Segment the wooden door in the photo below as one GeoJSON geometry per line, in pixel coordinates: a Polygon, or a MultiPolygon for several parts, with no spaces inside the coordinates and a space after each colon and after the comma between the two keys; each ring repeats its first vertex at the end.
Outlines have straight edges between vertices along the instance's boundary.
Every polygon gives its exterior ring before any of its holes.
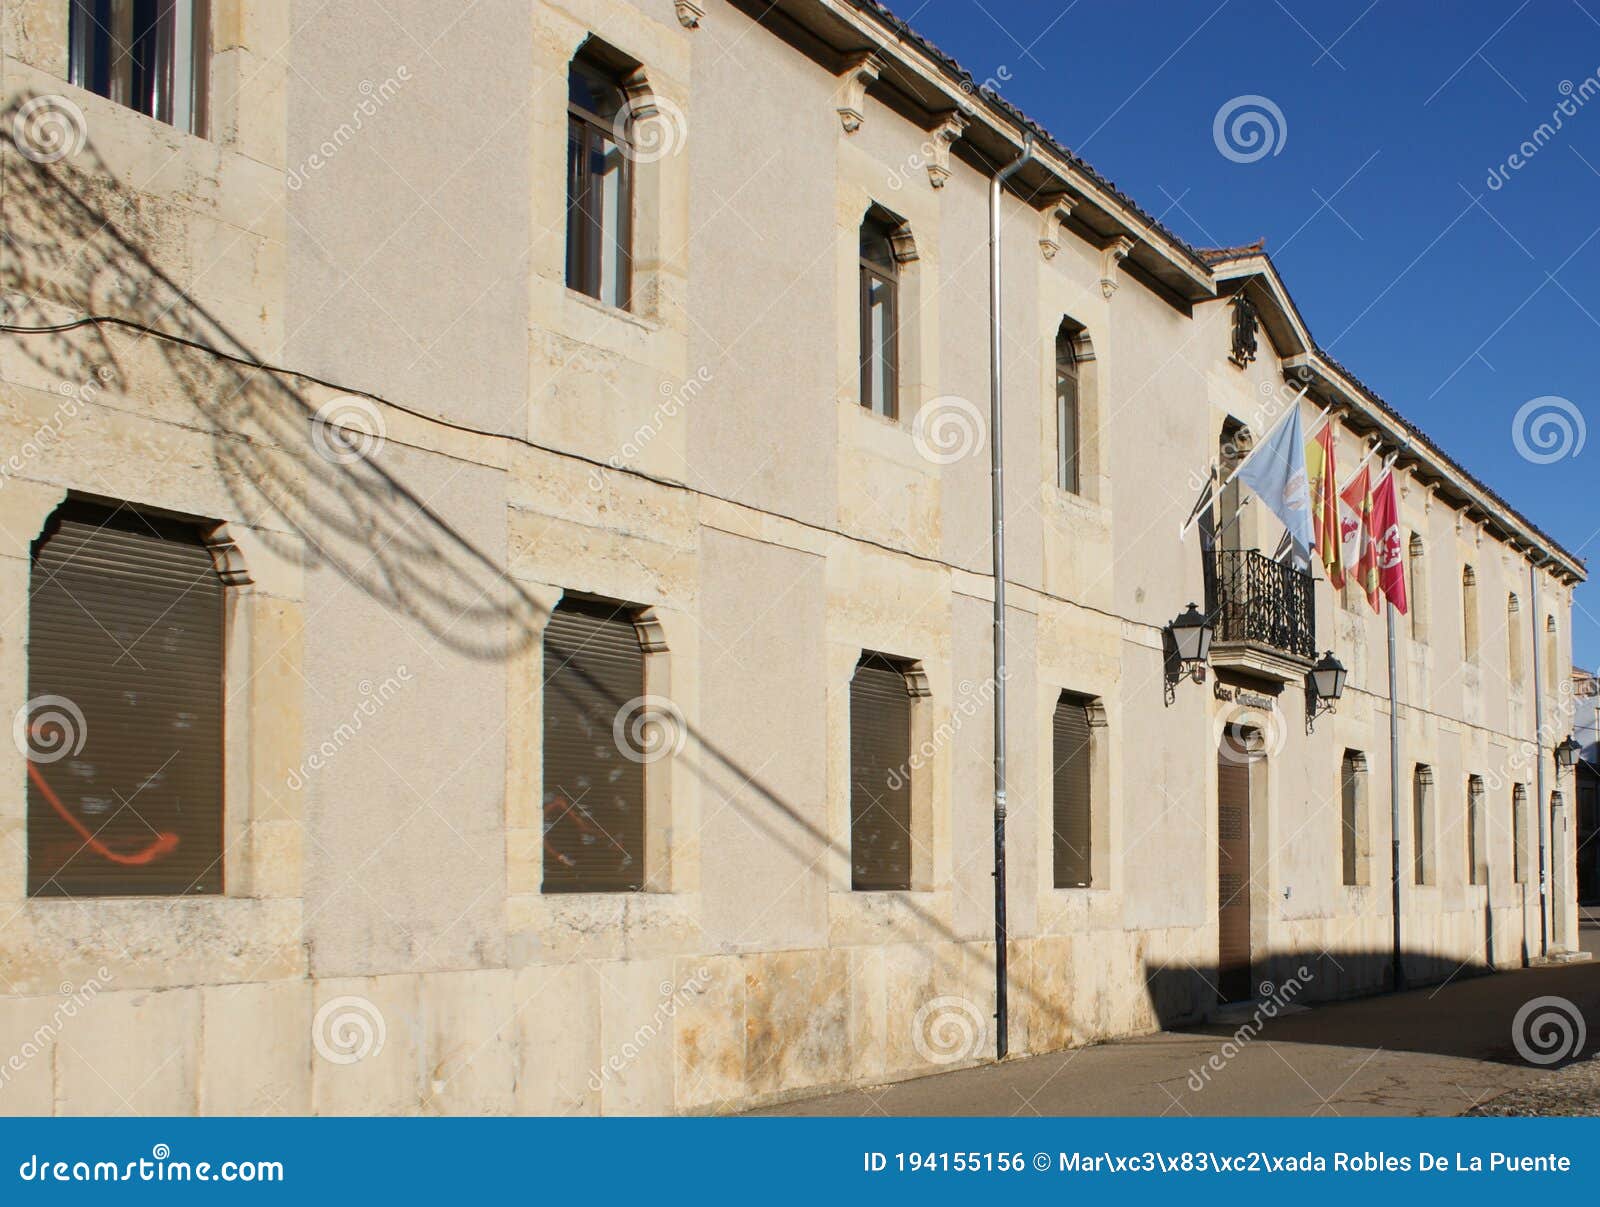
{"type": "Polygon", "coordinates": [[[1230,727],[1218,756],[1218,873],[1219,907],[1218,990],[1222,1001],[1248,1000],[1252,996],[1251,967],[1250,854],[1250,765],[1246,735],[1230,727]]]}

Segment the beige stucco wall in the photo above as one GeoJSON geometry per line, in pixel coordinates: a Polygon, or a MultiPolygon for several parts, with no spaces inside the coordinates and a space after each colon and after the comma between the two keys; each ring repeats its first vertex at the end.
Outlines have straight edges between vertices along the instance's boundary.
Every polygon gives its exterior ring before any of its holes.
{"type": "MultiPolygon", "coordinates": [[[[7,253],[13,323],[114,313],[295,372],[270,374],[110,327],[0,339],[0,451],[25,453],[0,483],[0,714],[25,704],[28,546],[69,488],[227,522],[249,574],[229,613],[227,894],[216,899],[59,901],[25,897],[23,757],[0,747],[0,1065],[0,1112],[650,1112],[720,1110],[830,1085],[928,1072],[927,1008],[956,999],[980,1060],[992,1043],[990,586],[987,446],[942,466],[919,451],[911,416],[941,395],[988,407],[986,178],[960,161],[940,190],[922,167],[928,135],[869,96],[858,132],[840,128],[837,78],[719,1],[691,31],[664,0],[475,5],[433,42],[430,5],[277,5],[215,0],[212,137],[187,137],[65,84],[65,0],[4,0],[0,12],[5,96],[65,94],[86,116],[86,149],[44,169],[0,146],[5,223],[69,254],[7,253]],[[625,896],[542,896],[539,742],[542,619],[568,589],[649,606],[666,648],[650,654],[648,691],[671,697],[688,732],[682,751],[650,769],[649,891],[625,896]],[[625,316],[570,293],[562,282],[566,63],[589,31],[643,62],[677,149],[639,171],[639,307],[625,316]],[[864,895],[848,890],[848,680],[863,648],[918,660],[930,684],[916,724],[938,739],[917,777],[920,851],[914,892],[864,895]],[[857,223],[874,200],[911,222],[901,420],[876,419],[855,398],[857,223]],[[331,462],[312,446],[312,412],[353,405],[383,437],[370,462],[331,462]],[[384,1036],[362,1060],[340,1064],[318,1048],[318,1027],[352,1010],[384,1036]]],[[[1229,415],[1260,433],[1285,373],[1269,342],[1246,371],[1229,364],[1226,303],[1179,307],[1125,271],[1105,290],[1102,252],[1070,231],[1054,258],[1041,256],[1038,212],[1006,198],[1012,1049],[1030,1053],[1142,1032],[1211,1005],[1193,970],[1216,962],[1216,735],[1236,709],[1187,682],[1164,704],[1160,627],[1202,590],[1199,540],[1176,536],[1229,415]],[[1049,716],[1061,689],[1097,696],[1095,888],[1050,888],[1049,716]],[[1063,314],[1083,325],[1094,354],[1083,401],[1090,451],[1083,498],[1054,486],[1050,356],[1063,314]]],[[[1507,593],[1533,617],[1526,563],[1403,474],[1403,523],[1428,545],[1428,642],[1401,634],[1402,765],[1435,769],[1439,883],[1406,895],[1404,930],[1417,977],[1484,961],[1513,964],[1538,943],[1536,887],[1511,883],[1510,783],[1535,780],[1516,752],[1533,730],[1531,688],[1505,684],[1507,593]],[[1465,884],[1465,779],[1489,780],[1491,885],[1465,884]],[[1459,571],[1477,571],[1482,640],[1476,667],[1461,660],[1459,571]]],[[[1311,998],[1377,988],[1389,945],[1387,669],[1382,621],[1322,586],[1317,591],[1318,636],[1352,667],[1347,698],[1307,735],[1298,690],[1284,690],[1258,781],[1254,944],[1262,980],[1315,959],[1311,998]],[[1338,768],[1347,747],[1369,761],[1369,885],[1340,884],[1338,768]]],[[[1557,618],[1557,666],[1570,665],[1569,590],[1541,571],[1539,615],[1557,618]]],[[[1269,549],[1276,531],[1251,505],[1246,528],[1269,549]]]]}

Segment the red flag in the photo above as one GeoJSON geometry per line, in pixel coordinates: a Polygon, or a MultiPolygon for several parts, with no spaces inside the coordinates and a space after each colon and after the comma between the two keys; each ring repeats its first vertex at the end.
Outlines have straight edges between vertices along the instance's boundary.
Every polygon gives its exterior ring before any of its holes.
{"type": "Polygon", "coordinates": [[[1332,425],[1326,423],[1307,445],[1307,470],[1311,492],[1315,546],[1330,583],[1337,590],[1343,587],[1345,577],[1343,560],[1336,463],[1332,425]]]}
{"type": "Polygon", "coordinates": [[[1365,594],[1374,612],[1379,611],[1379,580],[1372,537],[1373,496],[1370,481],[1370,470],[1364,465],[1340,493],[1341,506],[1340,510],[1344,563],[1348,573],[1365,594]]]}
{"type": "Polygon", "coordinates": [[[1391,471],[1384,475],[1373,492],[1372,525],[1375,559],[1381,589],[1398,612],[1406,614],[1408,604],[1394,479],[1391,471]]]}

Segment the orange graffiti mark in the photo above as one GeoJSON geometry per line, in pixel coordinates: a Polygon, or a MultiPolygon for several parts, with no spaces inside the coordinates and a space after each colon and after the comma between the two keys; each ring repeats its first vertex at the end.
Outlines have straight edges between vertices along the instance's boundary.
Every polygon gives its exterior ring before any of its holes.
{"type": "Polygon", "coordinates": [[[126,866],[136,866],[148,864],[168,854],[179,845],[179,836],[169,832],[160,833],[149,846],[133,854],[125,854],[113,850],[100,841],[64,806],[45,780],[35,764],[30,759],[26,764],[29,777],[55,811],[77,832],[88,848],[109,861],[126,866]]]}

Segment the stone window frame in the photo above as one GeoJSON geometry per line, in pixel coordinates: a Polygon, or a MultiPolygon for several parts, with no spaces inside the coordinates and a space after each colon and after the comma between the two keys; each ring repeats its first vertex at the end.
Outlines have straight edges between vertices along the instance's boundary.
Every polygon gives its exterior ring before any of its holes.
{"type": "Polygon", "coordinates": [[[1506,668],[1508,689],[1511,694],[1519,696],[1523,694],[1523,685],[1527,672],[1525,650],[1525,640],[1521,625],[1522,608],[1518,595],[1514,592],[1508,592],[1507,605],[1507,659],[1506,668]]]}
{"type": "Polygon", "coordinates": [[[845,871],[844,891],[855,897],[890,896],[929,891],[936,887],[935,828],[933,823],[939,756],[954,738],[952,725],[935,726],[935,708],[928,674],[921,659],[890,653],[878,647],[861,646],[842,695],[845,763],[845,788],[843,844],[845,871]],[[908,776],[910,787],[910,864],[906,888],[861,890],[853,887],[850,865],[853,839],[849,774],[851,726],[851,686],[859,659],[873,654],[895,666],[905,679],[909,701],[908,776]]]}
{"type": "Polygon", "coordinates": [[[1407,563],[1410,590],[1408,596],[1410,616],[1410,635],[1413,643],[1426,646],[1429,642],[1429,617],[1426,560],[1426,543],[1420,532],[1413,530],[1408,540],[1407,563]]]}
{"type": "Polygon", "coordinates": [[[1103,489],[1102,424],[1102,373],[1090,327],[1065,312],[1059,317],[1047,340],[1050,353],[1047,366],[1048,386],[1044,396],[1052,401],[1046,409],[1047,447],[1053,465],[1051,479],[1059,497],[1097,504],[1102,502],[1103,489]],[[1076,452],[1077,490],[1070,490],[1062,484],[1060,405],[1056,383],[1058,360],[1057,344],[1064,337],[1069,340],[1076,370],[1077,447],[1076,452]]]}
{"type": "MultiPolygon", "coordinates": [[[[118,896],[101,898],[28,896],[25,841],[0,867],[0,900],[33,910],[82,911],[86,925],[94,926],[97,911],[222,910],[232,901],[271,898],[302,899],[304,738],[299,726],[257,725],[256,716],[291,709],[298,715],[297,672],[280,674],[300,651],[287,649],[281,632],[297,631],[305,613],[299,568],[305,551],[302,538],[274,531],[269,539],[293,546],[275,553],[255,531],[236,519],[198,518],[192,509],[97,493],[81,496],[195,523],[224,587],[223,644],[223,888],[219,894],[118,896]]],[[[27,575],[30,547],[55,511],[77,492],[16,482],[7,493],[28,498],[27,518],[12,550],[27,575]]],[[[0,755],[0,773],[19,786],[26,781],[22,754],[7,743],[0,755]]],[[[27,702],[26,653],[19,653],[19,673],[11,690],[6,715],[15,715],[27,702]]],[[[28,822],[26,792],[15,794],[14,820],[24,836],[28,822]]],[[[25,634],[31,619],[21,610],[20,627],[25,634]]]]}
{"type": "Polygon", "coordinates": [[[1346,888],[1365,888],[1371,885],[1371,813],[1369,764],[1365,751],[1347,747],[1341,754],[1339,788],[1340,792],[1339,833],[1340,872],[1341,882],[1346,888]],[[1347,825],[1344,816],[1344,777],[1347,764],[1354,774],[1353,820],[1347,825]],[[1344,845],[1348,834],[1352,848],[1350,862],[1354,879],[1346,878],[1344,845]]]}
{"type": "Polygon", "coordinates": [[[894,178],[895,165],[878,160],[854,140],[842,139],[836,163],[835,244],[836,294],[835,334],[837,398],[840,406],[862,421],[911,435],[922,405],[939,393],[940,296],[938,233],[941,225],[940,192],[932,189],[893,189],[884,182],[894,178]],[[897,302],[897,418],[891,419],[872,413],[861,398],[860,333],[860,224],[875,211],[891,220],[893,249],[898,271],[897,302]]]}
{"type": "MultiPolygon", "coordinates": [[[[673,657],[666,638],[667,624],[659,607],[572,588],[554,588],[530,592],[538,605],[538,628],[518,657],[524,664],[525,675],[508,674],[508,690],[515,692],[524,684],[532,693],[526,708],[511,711],[511,717],[532,717],[531,723],[507,722],[515,740],[526,741],[530,766],[528,782],[515,788],[529,797],[527,812],[520,817],[512,807],[513,775],[508,775],[507,829],[523,831],[521,842],[513,842],[508,832],[508,896],[521,892],[553,902],[552,910],[574,900],[613,901],[622,898],[670,894],[683,889],[683,873],[674,843],[674,783],[683,768],[682,745],[674,738],[672,751],[646,765],[644,778],[645,842],[643,886],[632,892],[603,891],[548,893],[543,890],[543,718],[542,699],[545,629],[558,604],[569,595],[586,599],[603,599],[628,610],[643,656],[641,696],[672,702],[673,657]]],[[[671,703],[672,724],[687,726],[678,704],[671,703]]],[[[689,736],[686,730],[680,736],[685,743],[689,736]]]]}
{"type": "Polygon", "coordinates": [[[1467,858],[1467,885],[1471,888],[1487,887],[1490,882],[1492,861],[1490,857],[1489,842],[1490,829],[1488,815],[1487,790],[1483,776],[1472,772],[1466,779],[1465,814],[1465,830],[1464,835],[1467,858]]]}
{"type": "Polygon", "coordinates": [[[1462,570],[1461,583],[1462,658],[1465,663],[1475,666],[1480,662],[1482,652],[1481,623],[1477,576],[1473,565],[1465,564],[1462,570]]]}
{"type": "Polygon", "coordinates": [[[1104,692],[1084,690],[1068,685],[1051,683],[1040,685],[1041,749],[1048,752],[1040,761],[1040,801],[1046,805],[1039,809],[1039,891],[1062,898],[1107,893],[1112,889],[1111,815],[1113,754],[1109,713],[1104,692]],[[1054,882],[1054,710],[1063,694],[1085,702],[1090,735],[1090,884],[1082,886],[1057,887],[1054,882]]]}
{"type": "Polygon", "coordinates": [[[560,123],[535,126],[535,181],[546,179],[548,192],[535,199],[534,224],[548,226],[548,242],[535,239],[535,276],[547,278],[575,309],[552,321],[563,335],[583,343],[636,343],[639,333],[683,330],[683,269],[687,252],[689,180],[685,141],[688,125],[687,48],[662,32],[628,21],[622,11],[589,13],[583,23],[557,10],[535,9],[536,72],[549,78],[542,87],[561,90],[560,123]],[[567,93],[569,69],[586,50],[610,65],[625,96],[625,112],[646,127],[632,139],[638,149],[630,162],[630,283],[628,308],[620,309],[566,286],[567,93]],[[594,316],[603,316],[603,330],[594,331],[594,316]]]}
{"type": "Polygon", "coordinates": [[[1437,847],[1437,785],[1431,764],[1415,763],[1413,767],[1411,779],[1410,815],[1411,821],[1410,829],[1412,851],[1410,885],[1416,888],[1435,888],[1438,884],[1437,847]]]}

